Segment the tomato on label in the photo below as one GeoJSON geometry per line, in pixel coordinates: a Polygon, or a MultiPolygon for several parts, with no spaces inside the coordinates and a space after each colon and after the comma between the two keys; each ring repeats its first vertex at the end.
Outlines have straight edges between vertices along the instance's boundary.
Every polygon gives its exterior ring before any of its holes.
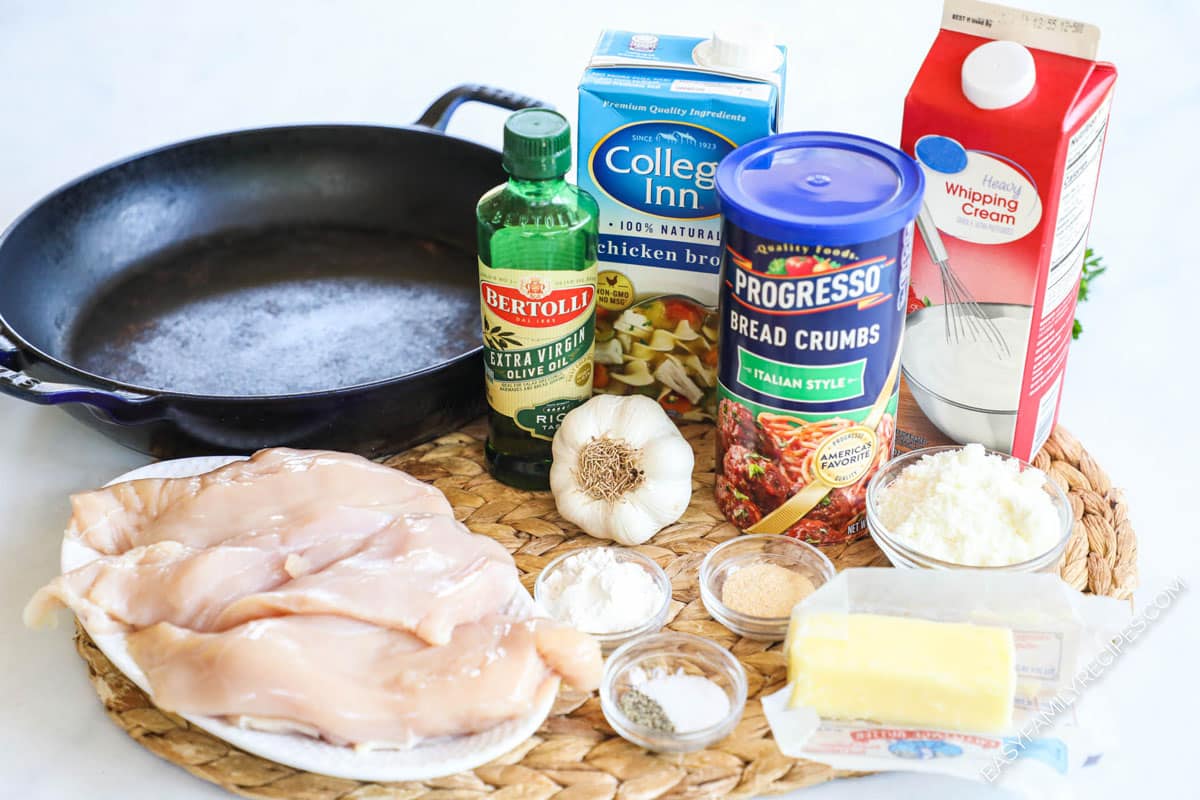
{"type": "Polygon", "coordinates": [[[602,389],[607,387],[610,382],[610,377],[608,369],[604,364],[594,364],[593,381],[593,387],[597,389],[602,389]]]}
{"type": "Polygon", "coordinates": [[[667,411],[681,414],[686,413],[692,410],[694,406],[688,399],[674,392],[669,392],[659,400],[660,405],[667,411]]]}
{"type": "Polygon", "coordinates": [[[814,256],[792,256],[786,259],[784,266],[788,275],[794,277],[805,276],[813,274],[819,262],[814,256]]]}
{"type": "Polygon", "coordinates": [[[916,294],[912,285],[910,284],[909,288],[906,313],[912,313],[926,307],[924,303],[916,294]]]}
{"type": "Polygon", "coordinates": [[[702,324],[702,312],[697,306],[689,302],[682,300],[669,299],[664,302],[664,313],[670,321],[676,324],[685,319],[694,330],[699,330],[702,324]]]}

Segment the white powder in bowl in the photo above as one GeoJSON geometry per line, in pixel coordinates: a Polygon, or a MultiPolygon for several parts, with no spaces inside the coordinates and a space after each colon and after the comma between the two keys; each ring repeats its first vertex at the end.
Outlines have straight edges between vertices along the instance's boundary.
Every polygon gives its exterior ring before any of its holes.
{"type": "Polygon", "coordinates": [[[586,633],[601,634],[621,632],[645,624],[662,606],[664,593],[648,571],[636,563],[618,560],[612,547],[587,548],[567,557],[546,579],[544,587],[548,609],[556,618],[586,633]]]}
{"type": "Polygon", "coordinates": [[[1062,536],[1059,517],[1051,498],[1043,488],[1047,475],[1033,467],[1022,470],[1019,461],[990,454],[980,444],[969,444],[960,449],[927,455],[902,470],[895,480],[879,492],[876,505],[878,516],[891,538],[910,549],[939,560],[970,566],[1003,566],[1034,559],[1054,547],[1062,536]]]}

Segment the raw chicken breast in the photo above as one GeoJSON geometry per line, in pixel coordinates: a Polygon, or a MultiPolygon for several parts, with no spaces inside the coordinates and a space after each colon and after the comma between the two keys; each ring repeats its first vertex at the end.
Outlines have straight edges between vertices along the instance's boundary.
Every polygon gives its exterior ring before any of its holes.
{"type": "Polygon", "coordinates": [[[320,570],[305,568],[307,574],[271,590],[242,597],[222,612],[211,629],[225,630],[253,619],[291,614],[335,614],[413,633],[430,644],[447,644],[456,625],[501,611],[520,587],[513,559],[504,547],[488,537],[474,534],[447,515],[424,515],[399,516],[386,528],[361,541],[356,551],[320,570]]]}
{"type": "Polygon", "coordinates": [[[548,664],[569,686],[586,691],[597,689],[602,679],[603,665],[598,640],[571,627],[543,618],[539,618],[531,621],[537,623],[536,632],[537,649],[540,655],[548,664]]]}
{"type": "Polygon", "coordinates": [[[60,605],[71,607],[91,634],[118,633],[148,679],[154,701],[164,709],[223,718],[263,730],[319,736],[339,745],[407,747],[426,739],[474,733],[529,713],[540,700],[550,700],[561,678],[586,691],[598,686],[603,663],[596,640],[546,619],[523,620],[504,615],[520,585],[514,560],[502,545],[459,524],[442,492],[405,474],[352,455],[275,449],[194,478],[135,481],[76,496],[69,536],[103,554],[95,560],[54,580],[36,594],[24,610],[27,625],[43,623],[60,605]]]}
{"type": "Polygon", "coordinates": [[[127,630],[166,622],[200,631],[221,630],[216,624],[219,613],[238,598],[273,589],[309,571],[320,570],[358,550],[366,540],[396,519],[378,510],[332,506],[325,509],[314,509],[308,519],[294,521],[271,531],[235,537],[220,546],[200,549],[169,540],[138,547],[116,556],[104,556],[55,579],[36,593],[24,610],[24,621],[31,627],[41,627],[53,621],[53,611],[62,606],[70,607],[92,634],[127,630]]]}
{"type": "Polygon", "coordinates": [[[591,690],[598,684],[602,663],[598,644],[591,638],[546,619],[520,621],[496,615],[457,627],[449,644],[430,647],[412,635],[353,620],[329,616],[290,616],[253,621],[220,634],[195,633],[163,623],[128,636],[129,652],[147,676],[156,704],[169,711],[216,716],[256,727],[316,734],[332,742],[365,746],[408,747],[424,739],[478,732],[527,713],[544,692],[554,692],[560,675],[584,682],[577,688],[591,690]]]}
{"type": "Polygon", "coordinates": [[[40,628],[52,623],[55,609],[68,606],[91,634],[122,632],[164,621],[204,631],[218,612],[247,585],[250,591],[283,583],[288,578],[283,569],[284,556],[259,548],[227,547],[198,550],[171,540],[133,549],[123,555],[100,558],[54,580],[35,594],[24,610],[25,625],[40,628]]]}
{"type": "Polygon", "coordinates": [[[103,554],[116,555],[141,545],[170,540],[199,548],[211,546],[238,535],[275,529],[281,520],[306,517],[315,504],[375,508],[400,513],[430,513],[452,515],[452,510],[441,491],[404,473],[351,454],[278,448],[259,451],[251,459],[232,463],[203,475],[188,478],[136,480],[72,497],[73,516],[67,533],[103,554]]]}

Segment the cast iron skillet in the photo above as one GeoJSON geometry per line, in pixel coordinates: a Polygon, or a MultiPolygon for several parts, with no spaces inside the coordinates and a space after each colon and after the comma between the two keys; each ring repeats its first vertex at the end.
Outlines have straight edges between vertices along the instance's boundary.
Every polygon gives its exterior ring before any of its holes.
{"type": "Polygon", "coordinates": [[[443,133],[456,106],[471,99],[511,109],[542,105],[532,99],[485,86],[460,86],[439,98],[413,126],[305,125],[238,131],[169,145],[102,168],[56,191],[20,217],[0,239],[0,391],[36,403],[56,405],[122,444],[161,457],[254,450],[273,445],[342,449],[370,455],[401,449],[444,432],[480,414],[484,405],[473,209],[481,193],[504,180],[497,151],[443,133]]]}

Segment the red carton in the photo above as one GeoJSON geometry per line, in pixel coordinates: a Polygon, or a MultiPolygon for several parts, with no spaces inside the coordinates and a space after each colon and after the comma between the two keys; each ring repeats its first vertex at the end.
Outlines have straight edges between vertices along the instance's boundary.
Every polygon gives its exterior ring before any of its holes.
{"type": "Polygon", "coordinates": [[[902,365],[908,387],[924,415],[912,413],[899,419],[898,447],[909,450],[931,442],[932,425],[957,442],[977,441],[1028,460],[1048,438],[1057,416],[1081,272],[1116,73],[1113,65],[1095,61],[1100,30],[1087,24],[971,0],[947,0],[941,28],[905,100],[901,147],[918,160],[928,181],[912,263],[912,292],[902,365]]]}

